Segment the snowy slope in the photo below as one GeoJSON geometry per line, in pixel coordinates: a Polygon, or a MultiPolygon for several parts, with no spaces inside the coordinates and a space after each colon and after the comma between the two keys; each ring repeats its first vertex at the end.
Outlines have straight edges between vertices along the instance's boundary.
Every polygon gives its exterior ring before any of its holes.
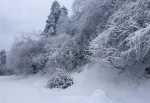
{"type": "Polygon", "coordinates": [[[108,66],[106,67],[98,65],[93,65],[95,66],[86,66],[83,72],[79,73],[75,73],[71,75],[74,79],[75,84],[72,86],[64,90],[58,89],[49,89],[45,86],[47,81],[48,81],[49,77],[48,75],[43,76],[39,75],[30,76],[26,77],[22,76],[10,76],[0,77],[0,103],[150,103],[150,94],[149,96],[150,88],[149,90],[150,85],[148,81],[148,80],[143,79],[142,82],[136,82],[132,80],[130,80],[126,78],[126,74],[122,75],[118,75],[119,70],[112,69],[112,68],[108,66]],[[107,72],[111,70],[113,72],[107,72]],[[143,84],[146,83],[147,81],[147,84],[143,84]]]}

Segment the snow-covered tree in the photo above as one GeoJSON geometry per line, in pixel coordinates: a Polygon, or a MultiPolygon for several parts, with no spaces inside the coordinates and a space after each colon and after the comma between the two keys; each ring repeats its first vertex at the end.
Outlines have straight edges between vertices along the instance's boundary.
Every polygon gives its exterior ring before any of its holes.
{"type": "Polygon", "coordinates": [[[43,32],[42,35],[55,35],[56,33],[56,28],[58,19],[59,19],[61,9],[60,11],[60,4],[56,1],[54,1],[51,7],[51,12],[49,16],[48,15],[48,20],[45,22],[47,23],[43,32]]]}
{"type": "Polygon", "coordinates": [[[61,8],[61,12],[62,12],[66,15],[68,15],[68,9],[64,6],[62,7],[61,8]]]}
{"type": "MultiPolygon", "coordinates": [[[[71,55],[64,56],[69,58],[68,61],[73,62],[69,64],[73,64],[72,67],[74,68],[78,66],[84,65],[88,61],[87,56],[90,54],[87,49],[88,49],[89,43],[90,43],[92,39],[96,37],[100,31],[102,32],[105,28],[108,20],[111,15],[120,7],[122,2],[119,0],[81,0],[75,0],[73,4],[73,10],[74,14],[73,15],[70,19],[71,22],[70,35],[74,37],[72,39],[69,44],[68,42],[68,47],[70,47],[69,51],[71,55]],[[74,50],[74,48],[77,48],[79,49],[74,50]],[[75,47],[73,48],[71,47],[75,47]]],[[[60,58],[59,60],[61,60],[60,58]]],[[[67,55],[67,52],[66,53],[67,55]]],[[[65,61],[65,58],[64,59],[65,61]]]]}
{"type": "Polygon", "coordinates": [[[86,55],[86,51],[84,51],[84,49],[82,45],[82,42],[80,42],[82,38],[81,38],[77,36],[75,37],[69,39],[71,40],[69,40],[64,44],[66,45],[63,45],[60,51],[61,51],[57,57],[56,59],[59,64],[60,64],[61,68],[63,68],[67,70],[67,71],[71,71],[77,69],[79,68],[77,67],[83,66],[88,61],[86,55]]]}
{"type": "Polygon", "coordinates": [[[3,50],[1,51],[0,52],[0,75],[5,75],[6,71],[6,52],[7,51],[3,50]]]}
{"type": "Polygon", "coordinates": [[[35,72],[43,71],[45,68],[47,61],[47,59],[45,55],[46,53],[45,45],[44,42],[39,39],[35,39],[35,36],[34,39],[30,36],[22,38],[20,40],[16,40],[11,49],[8,56],[8,61],[7,65],[9,70],[13,71],[17,74],[23,74],[23,73],[28,74],[37,73],[35,72]]]}
{"type": "MultiPolygon", "coordinates": [[[[60,54],[65,54],[63,53],[67,50],[63,51],[65,50],[63,49],[66,44],[68,43],[71,38],[69,35],[65,34],[61,34],[61,35],[52,36],[51,38],[42,38],[42,41],[45,41],[45,47],[47,51],[49,60],[47,65],[51,67],[58,68],[58,65],[62,67],[61,68],[68,70],[66,69],[68,68],[63,68],[65,64],[61,63],[63,62],[59,62],[58,63],[57,58],[60,57],[60,54]],[[56,62],[57,60],[57,64],[56,62]]],[[[63,60],[64,62],[68,62],[62,58],[61,60],[63,60]]]]}
{"type": "Polygon", "coordinates": [[[86,7],[89,0],[74,0],[73,4],[72,5],[74,15],[75,14],[81,12],[85,10],[84,8],[86,7]]]}
{"type": "Polygon", "coordinates": [[[66,34],[62,34],[60,35],[53,36],[50,38],[43,38],[42,42],[43,41],[45,41],[46,45],[47,46],[45,46],[48,53],[49,60],[47,65],[51,67],[58,68],[58,65],[61,69],[62,68],[67,71],[71,71],[75,69],[77,69],[77,67],[84,65],[87,61],[85,56],[84,49],[85,48],[82,48],[81,42],[80,42],[82,38],[78,37],[79,36],[73,37],[72,37],[66,34]]]}
{"type": "Polygon", "coordinates": [[[88,41],[89,40],[96,37],[99,34],[96,34],[103,31],[101,30],[104,30],[106,26],[107,22],[107,21],[112,14],[122,5],[124,0],[75,0],[73,5],[73,9],[76,19],[79,23],[78,25],[80,29],[76,31],[78,31],[82,33],[82,35],[85,35],[85,37],[88,41]]]}
{"type": "Polygon", "coordinates": [[[149,27],[150,17],[150,11],[149,4],[150,4],[149,0],[127,0],[120,8],[111,15],[107,22],[108,27],[93,40],[90,47],[94,57],[97,61],[101,61],[104,60],[108,61],[114,66],[117,68],[123,69],[127,69],[131,72],[132,71],[136,74],[140,72],[145,69],[142,67],[141,69],[141,65],[146,66],[148,66],[149,62],[148,63],[149,59],[150,49],[149,51],[150,43],[150,37],[149,33],[150,29],[149,27]],[[147,64],[144,63],[147,62],[147,64]]]}
{"type": "Polygon", "coordinates": [[[68,11],[66,7],[64,5],[61,9],[60,16],[57,23],[56,33],[59,34],[68,33],[69,29],[69,25],[70,27],[69,22],[68,11]]]}
{"type": "Polygon", "coordinates": [[[6,52],[7,51],[3,50],[1,51],[0,52],[0,57],[1,63],[0,64],[5,65],[6,63],[6,52]]]}

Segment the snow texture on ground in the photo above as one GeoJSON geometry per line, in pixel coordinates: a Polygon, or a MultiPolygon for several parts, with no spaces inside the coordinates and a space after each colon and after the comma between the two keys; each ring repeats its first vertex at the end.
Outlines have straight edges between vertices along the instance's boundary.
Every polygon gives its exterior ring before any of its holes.
{"type": "Polygon", "coordinates": [[[95,66],[91,66],[83,67],[86,69],[80,73],[73,73],[72,76],[74,79],[74,85],[68,88],[63,90],[61,89],[50,89],[46,87],[46,84],[49,79],[49,75],[41,76],[42,75],[27,76],[29,77],[21,76],[8,76],[0,77],[0,103],[150,103],[150,94],[149,96],[150,91],[149,86],[150,88],[150,83],[145,79],[139,80],[143,82],[136,82],[136,80],[134,80],[126,78],[125,77],[129,76],[126,74],[122,75],[118,75],[117,71],[108,66],[107,67],[98,65],[93,65],[95,66]]]}

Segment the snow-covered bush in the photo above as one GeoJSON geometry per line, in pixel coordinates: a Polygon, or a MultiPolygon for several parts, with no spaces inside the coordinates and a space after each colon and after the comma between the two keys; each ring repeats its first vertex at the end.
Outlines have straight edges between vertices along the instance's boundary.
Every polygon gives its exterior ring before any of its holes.
{"type": "Polygon", "coordinates": [[[54,74],[48,82],[47,86],[52,89],[53,88],[58,88],[65,89],[72,85],[73,85],[73,79],[67,74],[65,70],[58,68],[57,68],[55,73],[54,74]]]}

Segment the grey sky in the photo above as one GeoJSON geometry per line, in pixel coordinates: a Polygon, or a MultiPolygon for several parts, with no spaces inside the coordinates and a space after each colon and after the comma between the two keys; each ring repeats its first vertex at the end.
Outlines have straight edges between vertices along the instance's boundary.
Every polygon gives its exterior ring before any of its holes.
{"type": "MultiPolygon", "coordinates": [[[[0,49],[10,50],[10,49],[15,37],[19,36],[21,31],[25,32],[29,32],[34,30],[39,31],[39,30],[43,30],[46,23],[45,22],[50,12],[50,8],[52,3],[54,0],[0,0],[0,49]]],[[[69,9],[68,10],[72,10],[71,9],[71,6],[74,0],[57,0],[60,4],[65,6],[69,9]]],[[[70,11],[70,15],[71,13],[71,11],[70,11]]]]}

